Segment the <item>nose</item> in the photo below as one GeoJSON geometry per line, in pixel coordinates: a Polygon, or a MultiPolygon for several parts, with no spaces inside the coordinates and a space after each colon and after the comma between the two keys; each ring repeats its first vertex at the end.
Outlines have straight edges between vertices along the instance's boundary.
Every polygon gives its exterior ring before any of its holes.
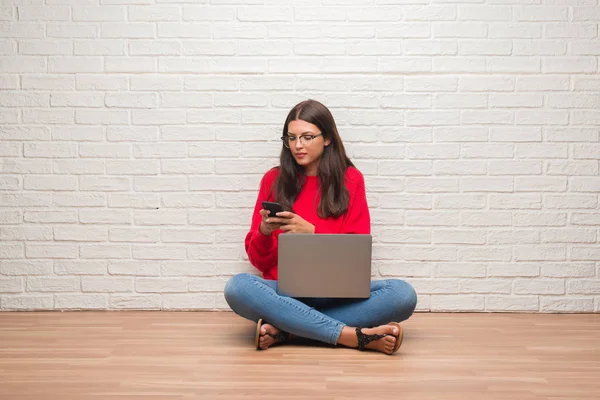
{"type": "Polygon", "coordinates": [[[295,141],[294,146],[294,148],[297,149],[301,149],[303,146],[302,142],[300,138],[299,138],[295,141]]]}

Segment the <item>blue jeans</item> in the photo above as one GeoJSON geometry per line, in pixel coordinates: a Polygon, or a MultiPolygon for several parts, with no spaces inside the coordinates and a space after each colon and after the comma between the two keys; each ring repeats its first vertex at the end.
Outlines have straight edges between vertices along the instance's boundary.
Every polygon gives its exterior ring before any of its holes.
{"type": "Polygon", "coordinates": [[[298,299],[277,294],[277,281],[267,280],[251,274],[240,274],[232,277],[227,283],[224,292],[226,301],[235,313],[245,318],[257,322],[260,317],[280,330],[305,338],[316,340],[330,344],[336,344],[344,326],[367,327],[382,325],[392,321],[400,322],[409,318],[416,308],[417,296],[411,285],[401,280],[394,279],[371,281],[371,297],[366,299],[303,298],[298,299]]]}

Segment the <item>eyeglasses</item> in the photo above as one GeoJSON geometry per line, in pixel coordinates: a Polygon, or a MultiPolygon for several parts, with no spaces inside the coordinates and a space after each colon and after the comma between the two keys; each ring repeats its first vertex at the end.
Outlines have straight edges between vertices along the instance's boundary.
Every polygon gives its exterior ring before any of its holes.
{"type": "Polygon", "coordinates": [[[321,132],[320,134],[314,135],[308,135],[306,134],[298,136],[290,135],[286,135],[281,137],[281,141],[282,140],[285,147],[290,148],[296,141],[299,138],[301,144],[307,146],[305,145],[310,145],[315,138],[323,135],[321,132]]]}

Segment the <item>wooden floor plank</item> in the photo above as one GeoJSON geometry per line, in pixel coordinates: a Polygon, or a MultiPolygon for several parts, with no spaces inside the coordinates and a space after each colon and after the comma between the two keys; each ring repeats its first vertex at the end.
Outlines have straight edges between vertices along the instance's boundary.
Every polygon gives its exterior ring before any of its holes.
{"type": "Polygon", "coordinates": [[[107,398],[172,399],[212,398],[219,399],[372,399],[376,398],[427,399],[543,399],[598,400],[600,391],[600,314],[438,314],[418,313],[405,323],[405,338],[399,353],[393,356],[304,342],[274,347],[264,351],[254,351],[253,346],[254,324],[227,312],[103,312],[56,312],[0,313],[0,399],[38,398],[49,399],[107,398]]]}

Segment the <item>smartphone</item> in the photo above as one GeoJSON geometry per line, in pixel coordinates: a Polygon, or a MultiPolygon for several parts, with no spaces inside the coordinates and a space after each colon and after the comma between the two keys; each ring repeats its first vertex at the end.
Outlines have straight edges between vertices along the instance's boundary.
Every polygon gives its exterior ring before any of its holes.
{"type": "Polygon", "coordinates": [[[263,209],[268,210],[270,211],[269,216],[270,217],[276,217],[276,213],[284,211],[283,207],[278,203],[277,202],[273,202],[263,201],[262,204],[263,209]]]}

